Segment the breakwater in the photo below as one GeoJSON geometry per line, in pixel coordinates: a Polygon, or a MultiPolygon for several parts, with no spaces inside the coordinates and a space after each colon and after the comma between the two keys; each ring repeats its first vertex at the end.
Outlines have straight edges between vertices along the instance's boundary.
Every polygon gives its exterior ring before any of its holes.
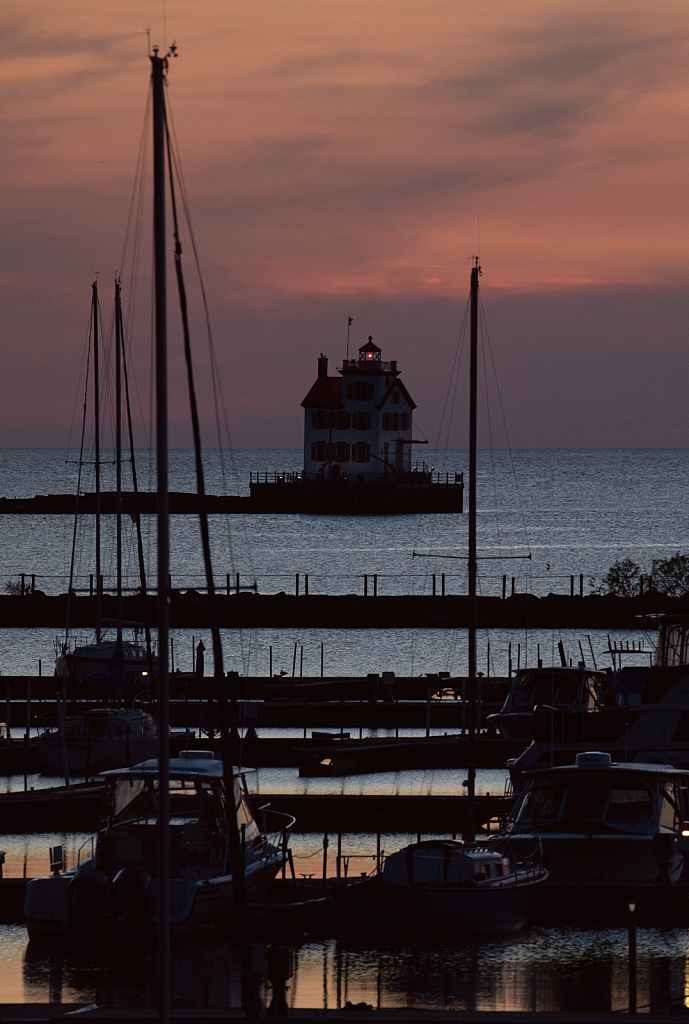
{"type": "MultiPolygon", "coordinates": [[[[334,628],[467,628],[469,605],[467,596],[441,596],[413,595],[401,596],[289,594],[256,594],[244,592],[217,595],[219,623],[223,628],[283,627],[334,628]]],[[[595,595],[579,596],[552,594],[540,598],[530,594],[480,598],[478,602],[478,628],[545,628],[638,629],[636,616],[653,613],[689,614],[689,598],[670,598],[652,591],[636,597],[627,598],[595,595]]],[[[19,595],[0,595],[0,627],[64,627],[67,608],[67,595],[48,595],[39,590],[19,595]]],[[[170,623],[172,628],[209,628],[210,620],[206,595],[196,590],[172,590],[170,594],[170,623]]],[[[155,623],[155,596],[124,595],[123,614],[125,619],[155,623]]],[[[70,620],[73,628],[91,628],[95,621],[95,596],[72,595],[70,620]]],[[[116,614],[115,595],[103,594],[103,616],[114,619],[116,614]]]]}

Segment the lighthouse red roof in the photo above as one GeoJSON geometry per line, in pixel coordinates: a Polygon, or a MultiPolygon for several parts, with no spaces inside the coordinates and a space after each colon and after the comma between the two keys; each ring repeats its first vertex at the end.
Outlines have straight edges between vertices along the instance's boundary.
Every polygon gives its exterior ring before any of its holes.
{"type": "Polygon", "coordinates": [[[342,394],[342,377],[335,377],[324,376],[318,378],[301,404],[304,408],[334,409],[343,407],[342,394]]]}

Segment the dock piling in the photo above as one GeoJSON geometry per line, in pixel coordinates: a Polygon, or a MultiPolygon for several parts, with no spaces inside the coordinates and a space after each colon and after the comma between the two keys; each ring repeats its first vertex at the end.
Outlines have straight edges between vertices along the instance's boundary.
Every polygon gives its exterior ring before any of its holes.
{"type": "Polygon", "coordinates": [[[10,709],[11,705],[10,700],[10,685],[6,684],[6,708],[5,712],[6,726],[6,742],[9,746],[11,742],[10,727],[10,709]]]}
{"type": "Polygon", "coordinates": [[[327,853],[328,849],[328,832],[324,831],[323,848],[323,858],[322,881],[323,888],[325,888],[327,883],[327,863],[328,857],[327,853]]]}

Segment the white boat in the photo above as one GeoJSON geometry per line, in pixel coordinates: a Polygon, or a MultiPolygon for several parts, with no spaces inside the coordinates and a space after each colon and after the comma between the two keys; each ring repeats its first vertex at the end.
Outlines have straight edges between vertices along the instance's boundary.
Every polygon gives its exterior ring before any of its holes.
{"type": "MultiPolygon", "coordinates": [[[[110,937],[119,933],[154,937],[158,928],[158,822],[159,765],[155,758],[129,768],[105,773],[107,820],[103,828],[82,848],[74,868],[28,882],[24,912],[30,938],[72,935],[77,938],[110,937]]],[[[233,880],[230,864],[231,828],[239,831],[247,899],[261,902],[276,874],[287,858],[287,842],[295,818],[261,808],[277,822],[272,836],[260,828],[250,810],[243,769],[232,769],[234,815],[228,817],[222,763],[206,752],[188,751],[186,755],[170,760],[170,925],[172,934],[198,936],[232,924],[234,907],[233,880]]]]}
{"type": "Polygon", "coordinates": [[[598,710],[606,705],[612,685],[612,674],[592,670],[585,667],[558,667],[529,668],[520,670],[514,678],[504,704],[500,712],[488,716],[488,720],[497,727],[503,738],[509,741],[529,743],[533,738],[533,721],[535,712],[540,709],[558,712],[574,710],[587,712],[598,710]]]}
{"type": "MultiPolygon", "coordinates": [[[[69,772],[99,771],[130,766],[156,754],[158,746],[158,730],[154,717],[138,708],[122,708],[118,709],[104,707],[86,710],[65,721],[64,728],[65,752],[69,772]]],[[[37,743],[38,752],[44,764],[61,772],[65,768],[59,727],[46,730],[39,735],[37,743]]]]}
{"type": "Polygon", "coordinates": [[[538,846],[542,851],[542,860],[550,874],[549,884],[575,888],[577,901],[589,894],[624,892],[678,883],[683,872],[684,856],[689,847],[689,772],[661,764],[613,763],[607,752],[591,751],[578,754],[575,764],[530,772],[498,842],[498,849],[509,849],[523,855],[538,846]]]}
{"type": "Polygon", "coordinates": [[[380,875],[357,891],[368,913],[380,927],[395,929],[447,929],[460,932],[511,932],[521,929],[527,921],[549,872],[529,858],[523,862],[480,845],[473,845],[451,840],[430,840],[412,844],[386,858],[380,875]]]}

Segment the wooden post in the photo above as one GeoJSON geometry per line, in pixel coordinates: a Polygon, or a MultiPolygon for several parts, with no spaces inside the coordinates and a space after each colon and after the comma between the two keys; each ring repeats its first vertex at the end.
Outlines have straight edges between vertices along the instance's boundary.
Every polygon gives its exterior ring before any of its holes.
{"type": "Polygon", "coordinates": [[[11,741],[10,732],[10,727],[11,723],[10,718],[10,685],[6,684],[6,709],[5,713],[6,721],[6,743],[9,745],[11,741]]]}
{"type": "Polygon", "coordinates": [[[304,649],[302,645],[300,648],[300,679],[304,678],[303,677],[303,659],[304,649]]]}
{"type": "Polygon", "coordinates": [[[321,656],[320,671],[320,675],[321,681],[324,677],[324,644],[322,641],[321,646],[321,656]]]}
{"type": "Polygon", "coordinates": [[[506,583],[507,579],[506,575],[503,575],[502,580],[502,599],[505,600],[506,598],[506,583]]]}
{"type": "Polygon", "coordinates": [[[583,573],[580,574],[579,583],[579,596],[583,598],[584,577],[583,573]]]}
{"type": "Polygon", "coordinates": [[[238,572],[236,575],[236,594],[239,595],[240,591],[240,575],[238,572]]]}
{"type": "Polygon", "coordinates": [[[299,573],[297,573],[295,577],[295,596],[298,597],[300,596],[300,592],[299,573]]]}
{"type": "Polygon", "coordinates": [[[515,577],[511,577],[511,595],[514,596],[515,594],[515,577]]]}
{"type": "Polygon", "coordinates": [[[508,678],[512,678],[512,645],[510,642],[508,645],[508,678]]]}
{"type": "Polygon", "coordinates": [[[364,578],[364,597],[368,597],[368,575],[365,574],[363,578],[364,578]]]}
{"type": "Polygon", "coordinates": [[[228,572],[226,575],[226,594],[229,598],[230,592],[230,575],[228,572]]]}
{"type": "Polygon", "coordinates": [[[305,574],[304,581],[304,596],[308,597],[309,591],[309,579],[308,574],[305,574]]]}
{"type": "Polygon", "coordinates": [[[170,640],[171,662],[171,671],[173,674],[175,670],[174,663],[174,638],[171,637],[170,640]]]}
{"type": "Polygon", "coordinates": [[[574,595],[574,575],[571,575],[570,578],[570,596],[573,597],[574,595]]]}
{"type": "Polygon", "coordinates": [[[324,832],[323,849],[323,857],[322,880],[323,889],[326,887],[327,880],[328,840],[328,831],[324,832]]]}
{"type": "Polygon", "coordinates": [[[445,595],[445,573],[442,573],[441,578],[441,595],[444,599],[445,595]]]}
{"type": "Polygon", "coordinates": [[[341,885],[341,861],[342,839],[342,827],[341,822],[338,822],[337,858],[336,867],[336,874],[337,884],[341,885]]]}
{"type": "Polygon", "coordinates": [[[381,869],[381,838],[380,815],[377,815],[377,826],[376,849],[376,872],[379,873],[381,869]]]}
{"type": "Polygon", "coordinates": [[[93,575],[91,572],[89,579],[89,594],[90,598],[93,598],[93,575]]]}
{"type": "Polygon", "coordinates": [[[436,575],[437,574],[433,573],[432,578],[432,596],[436,598],[436,575]]]}
{"type": "Polygon", "coordinates": [[[272,680],[273,674],[273,655],[272,644],[269,648],[269,676],[272,680]]]}
{"type": "Polygon", "coordinates": [[[375,599],[377,596],[377,574],[374,574],[373,579],[373,595],[375,599]]]}

